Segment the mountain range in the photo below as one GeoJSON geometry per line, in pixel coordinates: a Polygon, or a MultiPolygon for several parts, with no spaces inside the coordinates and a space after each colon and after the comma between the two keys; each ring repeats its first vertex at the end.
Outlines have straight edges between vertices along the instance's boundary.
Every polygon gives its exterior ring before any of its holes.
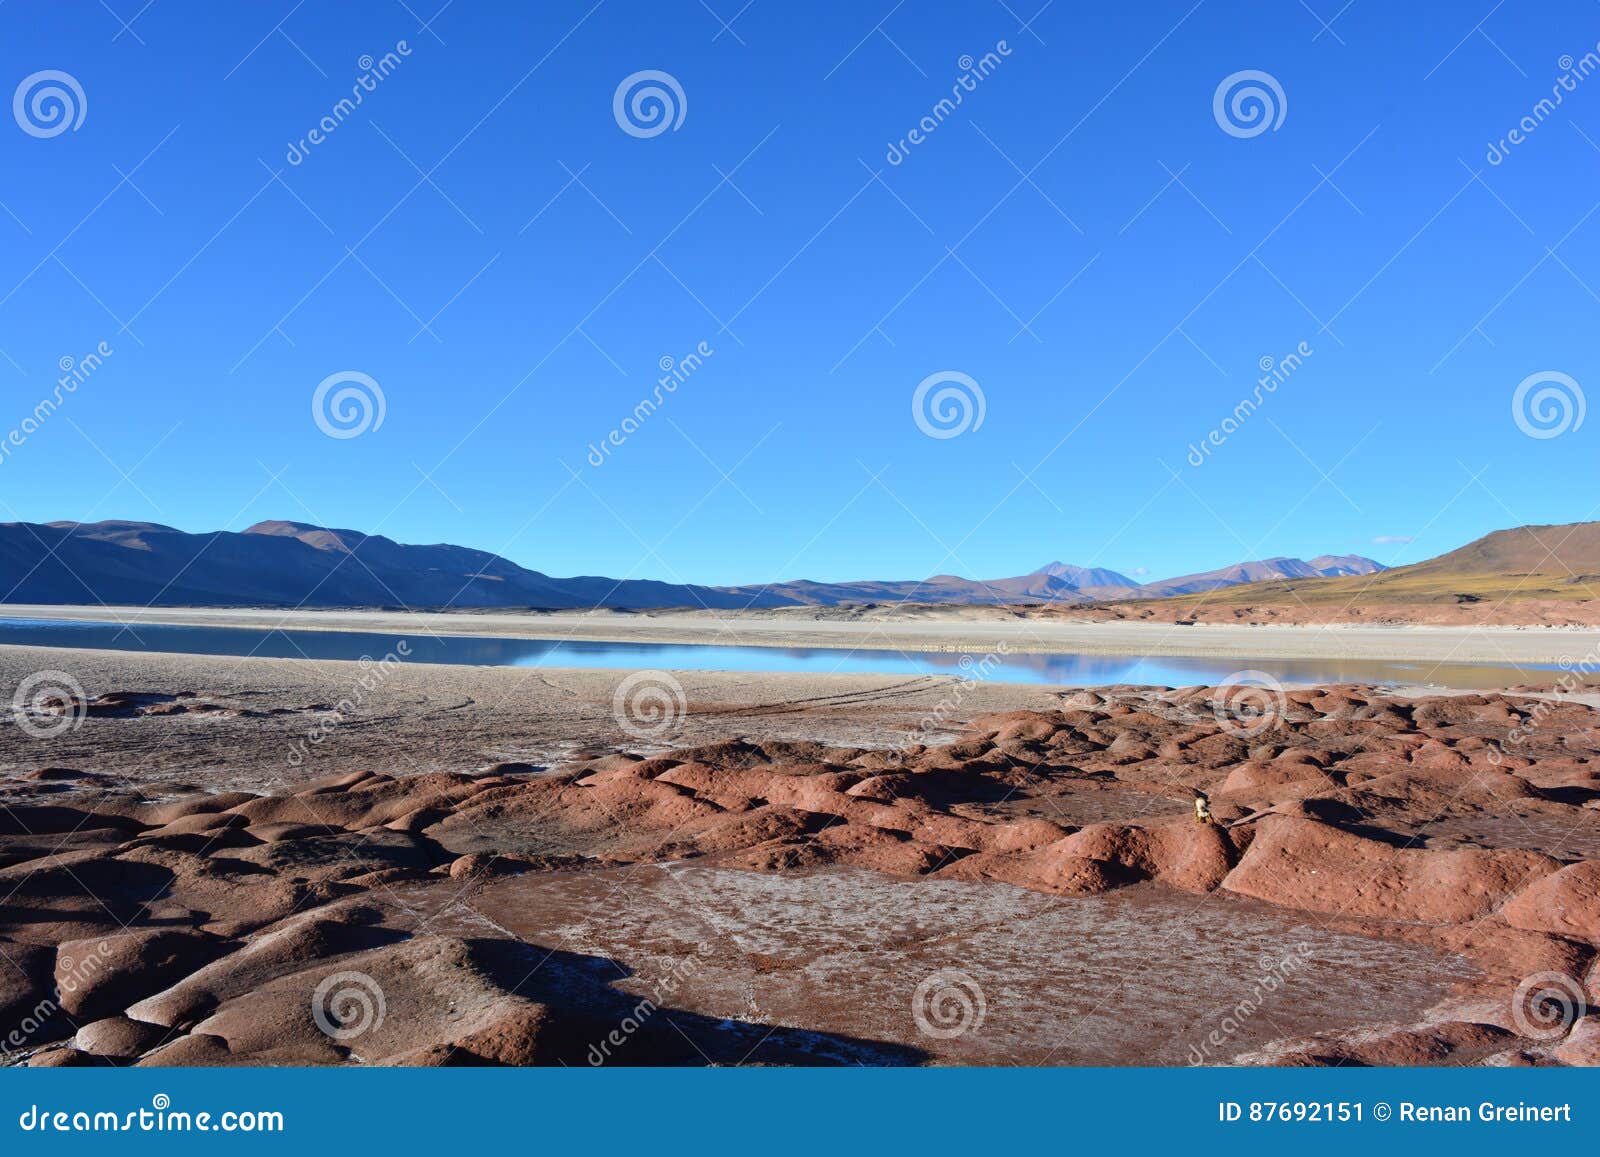
{"type": "Polygon", "coordinates": [[[897,602],[988,604],[1098,601],[1191,594],[1260,581],[1377,573],[1385,567],[1360,556],[1323,556],[1310,560],[1272,558],[1146,584],[1115,571],[1053,562],[1024,576],[981,581],[941,574],[922,580],[827,583],[797,580],[762,586],[719,587],[594,576],[555,578],[488,552],[449,544],[404,545],[382,536],[287,521],[264,521],[239,532],[189,533],[146,521],[0,523],[0,602],[53,604],[334,606],[613,608],[699,607],[725,609],[897,602]]]}
{"type": "MultiPolygon", "coordinates": [[[[730,609],[750,605],[750,600],[705,587],[597,577],[553,578],[490,553],[454,545],[406,546],[384,537],[284,521],[263,521],[241,532],[188,533],[153,523],[109,521],[96,523],[0,524],[0,591],[9,591],[0,602],[133,605],[496,607],[511,606],[569,609],[600,606],[637,608],[686,605],[730,609]]],[[[756,606],[785,605],[786,599],[757,600],[756,606]]]]}
{"type": "Polygon", "coordinates": [[[972,604],[1019,604],[1049,602],[1092,602],[1166,597],[1207,591],[1259,581],[1378,573],[1386,567],[1361,556],[1321,556],[1309,561],[1282,557],[1236,564],[1220,569],[1143,584],[1123,574],[1106,568],[1084,568],[1055,561],[1025,576],[975,581],[951,575],[938,575],[922,580],[821,583],[800,580],[759,587],[718,588],[748,595],[777,595],[794,605],[833,605],[850,602],[905,602],[972,604]]]}
{"type": "Polygon", "coordinates": [[[1301,578],[1286,583],[1264,582],[1211,593],[1205,600],[1211,610],[1244,605],[1276,605],[1302,611],[1312,607],[1485,603],[1497,609],[1501,604],[1540,601],[1568,602],[1600,599],[1600,521],[1565,524],[1529,525],[1494,531],[1446,554],[1363,578],[1333,577],[1301,578]]]}

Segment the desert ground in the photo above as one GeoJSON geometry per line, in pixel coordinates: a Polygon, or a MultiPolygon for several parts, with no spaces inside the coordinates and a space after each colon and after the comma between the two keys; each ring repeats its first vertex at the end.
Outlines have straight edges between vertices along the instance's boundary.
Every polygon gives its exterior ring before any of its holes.
{"type": "MultiPolygon", "coordinates": [[[[83,693],[30,700],[0,736],[0,1055],[25,1065],[354,1064],[1597,1064],[1600,1055],[1600,716],[1593,694],[1559,688],[1464,694],[1356,685],[1304,688],[1063,688],[910,677],[532,669],[226,658],[4,646],[0,674],[8,688],[41,671],[69,672],[83,693]]],[[[1589,647],[1581,632],[1533,630],[1501,639],[1560,637],[1561,654],[1589,647]]],[[[1414,628],[1415,647],[1481,646],[1414,628]]],[[[343,629],[373,620],[343,611],[322,620],[343,629]]]]}

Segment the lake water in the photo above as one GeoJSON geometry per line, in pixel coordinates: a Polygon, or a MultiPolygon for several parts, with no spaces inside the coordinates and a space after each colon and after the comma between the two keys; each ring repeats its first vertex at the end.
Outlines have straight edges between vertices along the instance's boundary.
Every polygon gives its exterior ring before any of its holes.
{"type": "Polygon", "coordinates": [[[923,675],[970,675],[998,682],[1096,685],[1126,683],[1180,686],[1218,683],[1248,668],[1287,683],[1432,683],[1461,688],[1485,688],[1530,682],[1553,681],[1562,671],[1554,665],[1492,666],[1361,660],[1291,660],[1066,654],[1009,654],[979,670],[985,656],[943,652],[906,652],[895,650],[632,643],[460,636],[399,635],[317,630],[276,630],[141,624],[136,626],[60,620],[0,619],[0,644],[217,655],[336,660],[380,659],[406,642],[411,662],[492,666],[923,675]]]}

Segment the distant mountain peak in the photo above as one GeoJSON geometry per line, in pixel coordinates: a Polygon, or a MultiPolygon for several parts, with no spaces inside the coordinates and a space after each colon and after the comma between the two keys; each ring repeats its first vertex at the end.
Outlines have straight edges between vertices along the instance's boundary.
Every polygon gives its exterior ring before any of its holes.
{"type": "Polygon", "coordinates": [[[1035,576],[1061,579],[1074,588],[1095,587],[1138,587],[1138,582],[1123,574],[1107,568],[1089,568],[1053,561],[1031,573],[1035,576]]]}
{"type": "Polygon", "coordinates": [[[248,527],[241,533],[286,536],[294,537],[306,532],[323,531],[331,529],[311,524],[287,520],[263,520],[248,527]]]}
{"type": "Polygon", "coordinates": [[[1141,593],[1157,597],[1191,594],[1250,583],[1370,574],[1386,569],[1383,565],[1365,557],[1352,555],[1344,556],[1323,555],[1309,561],[1286,556],[1280,556],[1237,563],[1215,570],[1186,575],[1145,584],[1141,593]]]}
{"type": "Polygon", "coordinates": [[[1309,560],[1309,564],[1323,574],[1330,577],[1349,575],[1359,575],[1379,573],[1391,568],[1367,557],[1352,554],[1350,555],[1322,555],[1309,560]]]}
{"type": "Polygon", "coordinates": [[[246,535],[254,535],[292,538],[318,550],[334,550],[351,554],[370,538],[376,542],[387,542],[387,540],[351,530],[331,528],[287,520],[265,520],[246,528],[242,533],[246,535]]]}
{"type": "MultiPolygon", "coordinates": [[[[171,533],[183,533],[174,528],[163,524],[144,521],[128,520],[106,520],[90,523],[85,523],[68,520],[60,520],[42,524],[53,529],[57,529],[90,533],[106,533],[151,531],[171,533]]],[[[25,526],[27,523],[14,522],[2,524],[9,526],[25,526]]]]}

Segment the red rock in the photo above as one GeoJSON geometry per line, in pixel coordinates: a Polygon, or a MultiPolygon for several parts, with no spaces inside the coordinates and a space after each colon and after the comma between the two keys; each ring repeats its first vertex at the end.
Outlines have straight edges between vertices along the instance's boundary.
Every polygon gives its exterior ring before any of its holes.
{"type": "Polygon", "coordinates": [[[1500,915],[1513,926],[1573,937],[1600,946],[1600,861],[1584,861],[1569,866],[1534,882],[1504,905],[1500,915]]]}
{"type": "Polygon", "coordinates": [[[1256,836],[1241,861],[1223,883],[1228,890],[1287,906],[1346,915],[1460,924],[1489,914],[1518,889],[1560,868],[1551,857],[1525,851],[1435,851],[1400,849],[1309,820],[1271,815],[1258,821],[1256,836]]]}
{"type": "Polygon", "coordinates": [[[127,1016],[170,1028],[191,1024],[231,996],[320,959],[394,940],[396,935],[373,926],[381,914],[366,905],[346,904],[304,914],[254,938],[250,943],[222,958],[180,977],[171,986],[127,1007],[127,1016]]]}
{"type": "MultiPolygon", "coordinates": [[[[482,888],[463,884],[503,871],[560,871],[701,857],[717,866],[777,872],[849,864],[899,876],[999,882],[1061,895],[1092,895],[1135,884],[1202,893],[1221,887],[1271,903],[1334,916],[1316,922],[1462,953],[1484,971],[1450,996],[1451,1022],[1321,1040],[1292,1063],[1587,1063],[1593,1052],[1587,1021],[1556,1046],[1505,1043],[1510,994],[1523,977],[1547,971],[1597,983],[1597,859],[1572,865],[1515,846],[1547,844],[1565,860],[1580,854],[1600,781],[1600,712],[1576,703],[1547,714],[1510,750],[1505,735],[1536,717],[1532,701],[1495,695],[1401,698],[1367,687],[1290,690],[1274,727],[1246,743],[1216,727],[1208,687],[1166,692],[1113,687],[1074,697],[1070,710],[986,715],[955,743],[886,751],[740,739],[652,756],[597,757],[543,774],[434,772],[407,778],[362,771],[330,778],[286,796],[208,795],[180,782],[158,788],[185,798],[155,806],[88,776],[27,779],[44,802],[22,804],[38,829],[0,828],[0,933],[6,956],[33,964],[0,972],[0,1009],[26,1010],[49,991],[56,947],[128,936],[151,938],[114,952],[120,967],[78,994],[95,1016],[72,1045],[46,1049],[36,1063],[82,1063],[91,1054],[140,1063],[547,1063],[580,1060],[594,997],[527,1000],[508,989],[532,964],[528,960],[503,985],[482,946],[498,934],[471,922],[473,942],[410,932],[455,930],[482,888]],[[310,991],[338,971],[367,971],[389,999],[389,1023],[354,1044],[331,1037],[310,1017],[310,991]],[[195,936],[228,955],[160,977],[161,935],[195,936]],[[1191,788],[1211,793],[1218,824],[1195,824],[1184,803],[1191,788]],[[1491,849],[1446,850],[1469,840],[1491,849]]],[[[635,1056],[677,1056],[654,1042],[635,1056]]]]}
{"type": "Polygon", "coordinates": [[[103,1065],[105,1062],[68,1045],[45,1050],[35,1054],[28,1059],[26,1066],[36,1068],[83,1067],[103,1065]]]}
{"type": "Polygon", "coordinates": [[[458,857],[449,864],[448,875],[454,880],[466,880],[507,873],[515,869],[515,863],[505,858],[487,854],[475,853],[458,857]]]}
{"type": "Polygon", "coordinates": [[[61,1006],[73,1017],[92,1020],[122,1012],[127,1006],[161,989],[221,954],[223,947],[216,938],[198,931],[156,928],[61,944],[55,959],[54,976],[61,1006]]]}
{"type": "Polygon", "coordinates": [[[571,1052],[571,1040],[558,1043],[551,1041],[550,1009],[532,1002],[508,1001],[504,1010],[493,1015],[488,1024],[453,1041],[447,1048],[452,1056],[443,1063],[460,1063],[464,1057],[486,1063],[510,1066],[526,1066],[557,1063],[563,1052],[571,1052]]]}
{"type": "Polygon", "coordinates": [[[165,1042],[171,1034],[161,1027],[116,1016],[88,1023],[79,1028],[73,1042],[73,1046],[85,1053],[97,1056],[122,1059],[134,1058],[165,1042]]]}
{"type": "Polygon", "coordinates": [[[51,974],[55,952],[47,946],[21,943],[7,939],[0,939],[0,1053],[16,1047],[16,1043],[7,1043],[6,1034],[17,1031],[20,1044],[32,1039],[48,1015],[42,1009],[52,1003],[53,985],[51,974]],[[33,1030],[23,1032],[24,1023],[36,1025],[33,1030]]]}
{"type": "Polygon", "coordinates": [[[186,1034],[175,1038],[168,1044],[144,1055],[134,1063],[136,1067],[165,1066],[200,1067],[218,1066],[239,1063],[231,1054],[225,1041],[218,1037],[202,1034],[186,1034]]]}
{"type": "Polygon", "coordinates": [[[1591,1015],[1575,1023],[1566,1037],[1551,1050],[1553,1056],[1565,1064],[1589,1067],[1600,1066],[1600,1015],[1591,1015]]]}

